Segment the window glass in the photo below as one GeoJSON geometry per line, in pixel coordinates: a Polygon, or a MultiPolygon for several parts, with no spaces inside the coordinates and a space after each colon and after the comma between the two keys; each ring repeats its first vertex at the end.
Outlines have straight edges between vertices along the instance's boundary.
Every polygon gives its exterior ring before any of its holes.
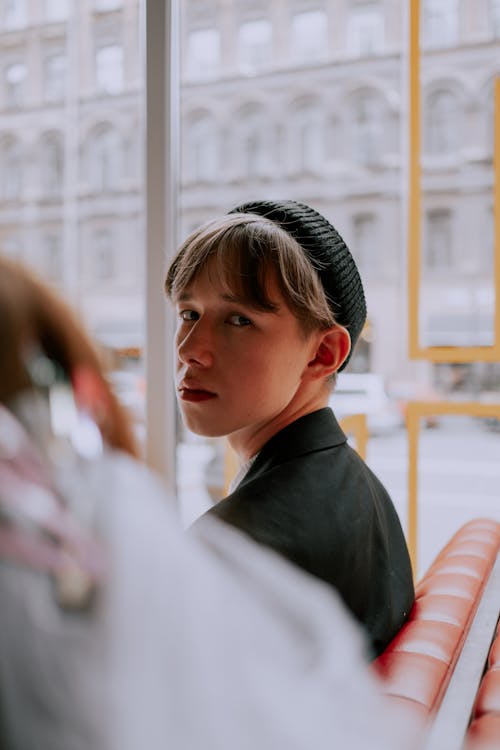
{"type": "Polygon", "coordinates": [[[122,0],[94,0],[94,6],[95,10],[102,11],[113,10],[122,6],[122,0]]]}
{"type": "Polygon", "coordinates": [[[423,9],[423,39],[425,44],[430,47],[450,46],[456,44],[458,40],[458,0],[424,0],[423,9]]]}
{"type": "Polygon", "coordinates": [[[26,0],[4,0],[3,4],[3,17],[5,28],[9,30],[11,29],[20,28],[26,25],[27,13],[26,0]]]}
{"type": "Polygon", "coordinates": [[[220,41],[218,29],[200,29],[190,32],[187,42],[187,47],[186,54],[187,58],[186,67],[186,76],[196,78],[210,76],[216,72],[219,63],[220,51],[220,41]]]}
{"type": "Polygon", "coordinates": [[[353,220],[353,229],[352,250],[359,266],[363,273],[381,272],[379,260],[379,252],[378,227],[375,215],[371,214],[357,214],[353,220]]]}
{"type": "Polygon", "coordinates": [[[109,94],[115,94],[120,92],[123,87],[123,50],[121,46],[114,44],[98,48],[96,52],[96,85],[99,92],[109,94]]]}
{"type": "Polygon", "coordinates": [[[66,56],[63,54],[51,54],[45,58],[44,65],[44,96],[47,101],[57,101],[63,99],[64,93],[66,74],[66,56]]]}
{"type": "Polygon", "coordinates": [[[356,162],[363,165],[370,165],[380,160],[382,153],[383,116],[381,103],[377,95],[371,92],[362,92],[355,97],[353,105],[353,155],[356,162]]]}
{"type": "Polygon", "coordinates": [[[95,129],[89,136],[85,155],[86,161],[84,167],[88,170],[90,187],[96,191],[108,191],[118,187],[121,174],[122,157],[119,132],[114,128],[106,125],[95,129]]]}
{"type": "Polygon", "coordinates": [[[325,152],[325,133],[323,112],[319,103],[311,102],[298,105],[291,117],[292,146],[291,151],[293,162],[293,170],[301,172],[310,171],[317,171],[321,166],[325,152]]]}
{"type": "Polygon", "coordinates": [[[61,237],[60,232],[50,232],[44,236],[43,241],[44,258],[43,259],[43,267],[49,280],[55,283],[60,283],[63,279],[63,257],[61,237]]]}
{"type": "Polygon", "coordinates": [[[457,147],[458,133],[460,124],[459,109],[456,97],[453,93],[446,91],[439,91],[429,97],[427,105],[427,120],[426,125],[427,149],[430,154],[437,155],[446,154],[454,151],[457,147]]]}
{"type": "Polygon", "coordinates": [[[500,0],[491,0],[491,18],[493,35],[496,37],[500,37],[500,0]]]}
{"type": "Polygon", "coordinates": [[[94,232],[93,237],[94,271],[96,281],[101,282],[109,281],[113,279],[115,272],[115,263],[113,245],[111,231],[108,229],[101,229],[94,232]]]}
{"type": "Polygon", "coordinates": [[[239,118],[239,126],[237,131],[239,160],[241,166],[240,177],[252,179],[266,176],[270,167],[269,146],[269,126],[264,113],[261,109],[250,107],[241,110],[239,118]]]}
{"type": "Polygon", "coordinates": [[[0,2],[1,89],[0,176],[0,251],[11,254],[35,268],[70,301],[105,351],[112,368],[130,367],[140,370],[143,341],[144,267],[143,143],[144,139],[143,54],[140,43],[143,26],[143,2],[130,0],[125,3],[114,0],[38,0],[31,2],[7,0],[0,2]],[[132,72],[128,83],[122,70],[126,58],[132,72]],[[122,39],[122,8],[127,30],[122,39]],[[118,276],[115,257],[122,259],[118,276]]]}
{"type": "Polygon", "coordinates": [[[59,21],[64,20],[68,17],[69,7],[69,0],[45,0],[45,15],[47,21],[59,21]]]}
{"type": "Polygon", "coordinates": [[[322,10],[312,10],[297,13],[293,15],[292,24],[292,35],[291,52],[293,57],[306,64],[322,58],[327,54],[327,22],[326,13],[322,10]]]}
{"type": "Polygon", "coordinates": [[[41,145],[41,188],[43,196],[51,196],[58,195],[62,192],[63,184],[64,158],[63,153],[63,145],[61,136],[54,134],[50,134],[43,137],[41,145]]]}
{"type": "Polygon", "coordinates": [[[3,197],[7,200],[16,200],[20,198],[23,185],[23,175],[22,148],[21,143],[17,140],[12,138],[5,141],[2,146],[3,166],[3,173],[2,177],[3,189],[3,197]]]}
{"type": "Polygon", "coordinates": [[[241,23],[238,32],[238,55],[240,67],[244,70],[251,70],[270,63],[272,58],[272,29],[270,21],[263,19],[258,20],[248,21],[241,23]]]}
{"type": "Polygon", "coordinates": [[[356,56],[368,56],[378,54],[383,51],[384,43],[384,19],[381,9],[376,6],[369,5],[354,8],[349,19],[347,42],[348,50],[349,54],[356,56]]]}
{"type": "Polygon", "coordinates": [[[195,181],[209,181],[216,179],[218,158],[217,151],[217,139],[216,126],[212,117],[205,112],[192,118],[187,124],[185,159],[183,166],[183,172],[188,180],[195,181]]]}
{"type": "Polygon", "coordinates": [[[452,264],[452,246],[451,223],[451,212],[445,209],[434,210],[429,212],[427,218],[427,240],[426,265],[429,270],[447,270],[452,264]]]}
{"type": "Polygon", "coordinates": [[[25,64],[21,62],[16,62],[5,67],[5,99],[7,107],[15,108],[20,107],[23,102],[24,96],[24,87],[27,74],[27,68],[25,64]]]}

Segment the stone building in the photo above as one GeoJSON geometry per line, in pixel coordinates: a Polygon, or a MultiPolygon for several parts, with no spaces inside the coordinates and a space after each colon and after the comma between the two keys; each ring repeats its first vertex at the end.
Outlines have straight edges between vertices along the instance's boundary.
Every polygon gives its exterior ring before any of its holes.
{"type": "MultiPolygon", "coordinates": [[[[181,163],[180,184],[181,234],[241,201],[257,197],[288,197],[306,201],[330,218],[351,247],[364,276],[369,308],[369,323],[354,366],[376,370],[391,379],[436,377],[429,365],[408,363],[406,322],[407,32],[408,1],[396,0],[185,0],[181,1],[181,163]]],[[[143,310],[143,76],[141,52],[141,3],[136,0],[4,0],[0,22],[0,243],[5,251],[25,258],[61,286],[81,309],[96,334],[113,345],[139,344],[143,310]]],[[[492,338],[493,186],[493,81],[500,73],[500,2],[496,0],[422,0],[423,247],[422,336],[427,344],[490,343],[492,338]]],[[[482,368],[483,377],[491,377],[491,368],[482,368]]]]}

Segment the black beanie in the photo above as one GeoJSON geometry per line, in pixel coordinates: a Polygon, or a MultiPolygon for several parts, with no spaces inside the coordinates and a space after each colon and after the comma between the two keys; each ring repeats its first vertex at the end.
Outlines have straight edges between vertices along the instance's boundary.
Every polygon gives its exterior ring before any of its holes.
{"type": "Polygon", "coordinates": [[[337,322],[348,330],[351,338],[351,349],[347,358],[339,369],[344,369],[348,362],[355,344],[366,320],[366,306],[364,292],[360,276],[355,262],[347,246],[335,228],[318,212],[302,203],[289,201],[257,201],[244,203],[233,209],[230,213],[249,213],[259,215],[276,223],[296,240],[319,275],[329,304],[337,322]]]}

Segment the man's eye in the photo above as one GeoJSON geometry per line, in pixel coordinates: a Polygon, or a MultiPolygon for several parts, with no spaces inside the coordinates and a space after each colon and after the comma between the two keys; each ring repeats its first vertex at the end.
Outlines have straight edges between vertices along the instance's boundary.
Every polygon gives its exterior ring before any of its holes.
{"type": "Polygon", "coordinates": [[[236,314],[229,316],[229,322],[233,325],[237,327],[242,327],[251,325],[251,320],[244,316],[236,314]]]}
{"type": "Polygon", "coordinates": [[[197,313],[193,310],[182,310],[180,311],[179,312],[179,317],[184,321],[194,321],[198,319],[198,313],[197,313]]]}

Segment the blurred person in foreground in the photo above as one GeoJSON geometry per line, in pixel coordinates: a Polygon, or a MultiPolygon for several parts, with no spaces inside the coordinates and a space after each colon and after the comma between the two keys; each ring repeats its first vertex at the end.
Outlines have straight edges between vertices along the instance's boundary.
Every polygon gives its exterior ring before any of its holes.
{"type": "Polygon", "coordinates": [[[232,212],[195,230],[184,242],[168,269],[165,289],[177,308],[176,357],[176,383],[179,403],[186,426],[196,434],[215,437],[225,435],[241,461],[241,470],[228,496],[208,511],[194,526],[200,528],[208,515],[231,524],[335,588],[369,635],[374,656],[380,653],[399,630],[412,608],[414,592],[409,555],[398,516],[387,491],[350,445],[328,404],[336,376],[346,365],[367,316],[362,284],[354,259],[339,234],[324,217],[306,205],[293,201],[256,201],[238,206],[232,212]]]}
{"type": "Polygon", "coordinates": [[[0,257],[0,747],[4,750],[126,750],[173,748],[177,750],[304,750],[326,746],[359,750],[400,750],[414,735],[401,716],[386,705],[363,659],[363,639],[339,601],[323,586],[235,531],[218,524],[206,523],[200,540],[182,534],[163,486],[136,459],[128,420],[108,387],[98,358],[84,331],[68,307],[27,269],[0,257]]]}

